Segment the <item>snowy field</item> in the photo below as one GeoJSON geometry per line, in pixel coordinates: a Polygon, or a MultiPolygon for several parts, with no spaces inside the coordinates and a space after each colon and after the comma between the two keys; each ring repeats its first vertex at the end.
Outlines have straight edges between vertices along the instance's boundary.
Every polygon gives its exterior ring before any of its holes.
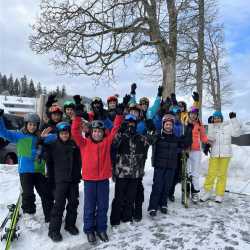
{"type": "MultiPolygon", "coordinates": [[[[35,250],[97,249],[106,249],[110,250],[125,249],[129,250],[152,249],[223,249],[227,250],[240,249],[250,249],[250,196],[226,193],[224,203],[218,204],[212,201],[196,205],[192,205],[187,209],[183,208],[180,201],[180,185],[177,186],[175,203],[169,202],[169,215],[158,214],[154,220],[148,217],[146,210],[148,205],[149,197],[151,190],[153,170],[150,166],[150,160],[148,160],[146,166],[146,174],[144,178],[145,195],[144,210],[144,216],[142,222],[131,224],[122,224],[117,228],[113,229],[109,226],[108,233],[111,241],[107,243],[99,243],[94,247],[89,245],[83,232],[78,236],[72,236],[65,232],[63,226],[61,231],[63,236],[63,241],[59,243],[54,243],[47,237],[48,229],[48,225],[44,224],[40,200],[41,199],[37,198],[37,212],[35,217],[36,221],[34,228],[27,228],[22,222],[21,217],[19,223],[21,234],[19,240],[12,243],[12,249],[35,250]]],[[[231,162],[227,190],[246,193],[250,194],[250,182],[248,186],[247,184],[250,179],[250,147],[243,147],[233,146],[234,156],[231,162]],[[245,186],[244,190],[241,189],[245,186]]],[[[7,212],[6,206],[16,201],[19,190],[19,181],[17,172],[15,166],[0,165],[0,220],[1,222],[7,212]]],[[[77,225],[82,232],[83,195],[81,182],[80,189],[80,205],[78,211],[78,216],[77,225]]],[[[203,157],[202,162],[201,171],[202,177],[206,173],[208,157],[203,157]]],[[[114,184],[111,182],[110,202],[112,201],[114,188],[114,184]]],[[[0,243],[0,249],[4,249],[4,241],[0,243]]],[[[204,177],[200,180],[202,185],[204,177]]]]}

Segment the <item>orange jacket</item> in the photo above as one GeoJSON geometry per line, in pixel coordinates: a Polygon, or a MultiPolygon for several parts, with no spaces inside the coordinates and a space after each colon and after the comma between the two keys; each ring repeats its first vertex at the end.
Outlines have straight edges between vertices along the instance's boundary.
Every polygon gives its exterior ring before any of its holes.
{"type": "Polygon", "coordinates": [[[206,131],[204,127],[200,121],[196,121],[198,122],[193,123],[192,137],[193,142],[191,148],[192,150],[199,151],[201,150],[201,142],[206,143],[208,142],[208,138],[206,134],[206,131]]]}

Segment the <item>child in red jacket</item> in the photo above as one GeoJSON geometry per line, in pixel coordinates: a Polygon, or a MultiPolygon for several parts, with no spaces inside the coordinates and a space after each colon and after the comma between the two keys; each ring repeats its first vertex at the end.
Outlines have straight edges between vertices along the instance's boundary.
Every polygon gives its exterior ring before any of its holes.
{"type": "Polygon", "coordinates": [[[80,129],[81,123],[81,117],[77,115],[73,121],[71,130],[73,138],[80,149],[82,161],[82,177],[84,181],[84,231],[86,234],[90,244],[96,244],[96,238],[95,231],[102,242],[109,240],[106,232],[107,228],[107,215],[109,204],[109,179],[112,175],[112,168],[110,152],[112,141],[118,130],[122,121],[122,107],[120,110],[116,116],[113,127],[110,133],[106,134],[104,124],[101,120],[95,120],[91,122],[90,133],[90,137],[86,138],[82,137],[80,129]]]}

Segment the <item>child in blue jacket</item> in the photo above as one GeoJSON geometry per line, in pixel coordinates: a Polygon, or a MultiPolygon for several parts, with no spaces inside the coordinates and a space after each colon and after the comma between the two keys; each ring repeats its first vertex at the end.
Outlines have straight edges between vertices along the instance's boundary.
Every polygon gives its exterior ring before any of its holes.
{"type": "Polygon", "coordinates": [[[3,116],[4,110],[0,109],[0,136],[13,143],[17,144],[18,164],[18,169],[22,191],[22,209],[24,214],[35,214],[36,210],[34,188],[35,187],[37,192],[41,198],[43,210],[45,218],[45,222],[49,222],[50,218],[50,214],[53,204],[53,197],[50,191],[46,186],[47,180],[45,176],[45,164],[44,160],[39,160],[37,156],[38,154],[37,145],[40,135],[38,128],[40,123],[40,119],[38,115],[34,113],[27,114],[24,118],[25,126],[21,131],[11,131],[6,129],[2,116],[3,116]]]}

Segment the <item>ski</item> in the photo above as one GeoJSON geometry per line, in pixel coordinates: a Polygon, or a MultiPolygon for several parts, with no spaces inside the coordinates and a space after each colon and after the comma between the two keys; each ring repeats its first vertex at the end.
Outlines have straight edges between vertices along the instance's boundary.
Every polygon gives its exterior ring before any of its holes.
{"type": "Polygon", "coordinates": [[[19,233],[16,231],[18,230],[17,225],[18,220],[20,216],[19,213],[19,211],[21,203],[21,194],[20,194],[17,201],[16,205],[11,217],[10,227],[9,228],[5,228],[5,233],[1,238],[1,240],[6,239],[6,243],[5,250],[9,250],[10,249],[11,241],[14,239],[18,239],[19,237],[19,233]]]}
{"type": "Polygon", "coordinates": [[[187,208],[189,207],[190,195],[191,186],[191,182],[187,169],[187,157],[185,153],[182,154],[181,163],[181,181],[182,199],[182,203],[186,209],[187,208]]]}
{"type": "Polygon", "coordinates": [[[10,204],[12,205],[8,205],[7,207],[9,211],[8,212],[8,213],[4,219],[0,226],[0,232],[2,232],[2,231],[10,218],[12,217],[12,213],[14,212],[15,208],[15,204],[10,204]]]}
{"type": "Polygon", "coordinates": [[[250,194],[240,192],[236,192],[228,190],[225,190],[225,192],[237,195],[250,196],[250,194]]]}

